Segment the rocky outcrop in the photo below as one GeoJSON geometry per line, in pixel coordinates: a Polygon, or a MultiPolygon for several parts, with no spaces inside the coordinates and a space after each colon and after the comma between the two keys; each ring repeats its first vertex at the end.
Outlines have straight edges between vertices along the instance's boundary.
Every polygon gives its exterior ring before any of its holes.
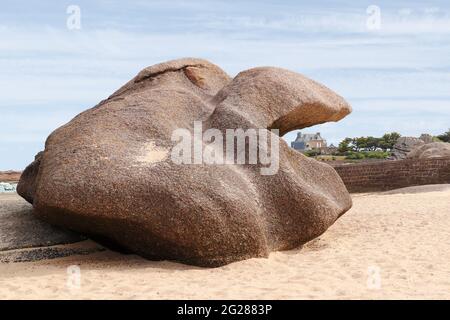
{"type": "Polygon", "coordinates": [[[424,145],[425,143],[422,139],[418,138],[410,137],[400,137],[397,141],[393,148],[391,158],[390,156],[389,160],[400,160],[405,159],[407,158],[407,154],[416,147],[424,145]]]}
{"type": "Polygon", "coordinates": [[[20,178],[21,174],[21,172],[15,171],[0,171],[0,182],[18,182],[20,178]]]}
{"type": "Polygon", "coordinates": [[[420,134],[422,135],[418,138],[421,140],[425,142],[425,144],[432,143],[433,141],[433,136],[429,134],[420,134]]]}
{"type": "Polygon", "coordinates": [[[40,162],[43,152],[39,152],[35,157],[35,159],[26,169],[21,175],[20,182],[17,187],[17,192],[26,200],[31,203],[33,203],[33,197],[36,185],[35,185],[38,174],[40,162]]]}
{"type": "Polygon", "coordinates": [[[0,194],[0,262],[32,261],[60,257],[75,254],[83,254],[103,250],[101,246],[91,243],[87,245],[84,241],[86,238],[73,232],[49,225],[48,223],[41,221],[32,214],[32,206],[26,202],[16,194],[0,194]],[[62,246],[62,245],[72,244],[69,246],[62,246]]]}
{"type": "MultiPolygon", "coordinates": [[[[238,260],[254,257],[266,257],[272,251],[294,248],[320,235],[351,207],[351,198],[337,173],[329,166],[309,158],[289,148],[282,138],[269,130],[278,129],[281,135],[289,131],[329,121],[338,121],[351,111],[350,106],[339,96],[327,88],[299,74],[279,68],[256,68],[242,72],[232,79],[216,66],[201,59],[181,59],[146,68],[106,100],[79,115],[52,133],[47,139],[44,152],[26,169],[19,184],[18,192],[33,205],[36,215],[43,220],[99,239],[103,239],[151,259],[171,259],[202,266],[218,266],[238,260]],[[215,134],[225,134],[227,129],[258,129],[270,138],[270,146],[279,145],[279,152],[272,155],[278,160],[278,170],[270,175],[260,174],[267,165],[261,162],[246,164],[185,164],[174,161],[172,156],[179,141],[174,141],[173,134],[177,129],[185,128],[190,138],[211,154],[221,154],[226,147],[197,137],[194,121],[201,121],[204,130],[215,129],[215,134]]],[[[253,146],[247,141],[244,156],[248,159],[250,150],[267,151],[268,144],[253,146]]]]}
{"type": "Polygon", "coordinates": [[[450,157],[450,143],[440,142],[434,142],[423,145],[419,146],[412,150],[407,156],[408,159],[425,159],[445,157],[450,157]]]}

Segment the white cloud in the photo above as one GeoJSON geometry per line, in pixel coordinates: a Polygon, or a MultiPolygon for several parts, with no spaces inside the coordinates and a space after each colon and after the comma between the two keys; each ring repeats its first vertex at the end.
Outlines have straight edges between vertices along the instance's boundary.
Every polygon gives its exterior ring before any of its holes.
{"type": "MultiPolygon", "coordinates": [[[[242,70],[257,66],[272,65],[298,71],[325,84],[348,99],[354,107],[354,113],[342,122],[318,126],[329,140],[336,142],[346,136],[378,134],[386,130],[400,130],[403,134],[438,133],[449,127],[450,42],[450,21],[448,5],[439,3],[439,10],[425,10],[430,6],[417,2],[404,7],[381,0],[382,26],[380,31],[369,33],[365,26],[366,8],[348,1],[323,7],[292,2],[275,3],[246,1],[238,5],[223,1],[157,2],[137,1],[130,5],[115,1],[80,1],[83,22],[81,31],[70,32],[64,26],[65,10],[47,1],[45,13],[35,9],[32,16],[25,12],[27,17],[41,17],[44,23],[31,20],[24,23],[11,15],[8,24],[0,25],[0,89],[0,125],[9,132],[1,137],[0,149],[10,148],[14,158],[31,157],[49,132],[82,110],[92,106],[106,97],[148,65],[175,58],[190,56],[206,58],[219,65],[232,75],[242,70]],[[19,140],[25,145],[31,144],[29,154],[14,147],[19,140]]],[[[7,169],[11,162],[0,158],[0,169],[7,169]]],[[[8,11],[5,7],[0,16],[8,11]]]]}

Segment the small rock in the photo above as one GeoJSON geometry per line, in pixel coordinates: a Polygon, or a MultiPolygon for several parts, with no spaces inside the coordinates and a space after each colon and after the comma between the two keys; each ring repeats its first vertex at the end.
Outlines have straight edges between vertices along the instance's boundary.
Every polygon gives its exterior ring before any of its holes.
{"type": "Polygon", "coordinates": [[[450,157],[450,143],[440,142],[434,142],[423,145],[419,146],[412,150],[407,156],[408,159],[426,159],[444,157],[450,157]]]}
{"type": "Polygon", "coordinates": [[[38,219],[32,212],[33,207],[17,195],[11,194],[4,194],[0,196],[0,251],[20,249],[34,247],[43,247],[55,245],[73,243],[87,239],[73,232],[56,227],[38,219]]]}
{"type": "Polygon", "coordinates": [[[405,159],[407,158],[407,154],[416,147],[424,145],[425,143],[424,141],[418,138],[412,137],[400,137],[397,141],[393,148],[391,157],[388,159],[393,160],[400,160],[405,159]]]}

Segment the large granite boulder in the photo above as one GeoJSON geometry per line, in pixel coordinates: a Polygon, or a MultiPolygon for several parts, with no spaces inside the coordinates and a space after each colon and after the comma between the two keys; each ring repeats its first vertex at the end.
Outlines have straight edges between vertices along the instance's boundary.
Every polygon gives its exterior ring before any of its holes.
{"type": "MultiPolygon", "coordinates": [[[[339,96],[327,88],[299,74],[278,68],[256,68],[242,72],[232,79],[217,66],[201,59],[182,59],[148,67],[111,96],[56,130],[47,139],[45,149],[25,171],[18,187],[18,192],[33,205],[37,216],[46,221],[114,244],[151,259],[171,259],[202,266],[217,266],[252,257],[266,257],[272,251],[294,248],[320,235],[352,206],[351,199],[342,181],[332,167],[309,158],[288,147],[284,140],[269,129],[279,129],[281,135],[289,131],[329,121],[337,121],[351,112],[350,106],[339,96]],[[184,164],[173,160],[174,151],[179,142],[172,139],[176,129],[185,128],[190,138],[206,151],[221,154],[226,145],[214,144],[195,135],[195,121],[201,121],[203,131],[214,128],[216,133],[226,133],[226,129],[258,129],[269,137],[271,147],[279,144],[279,151],[271,153],[278,161],[277,171],[262,173],[268,166],[261,161],[251,164],[210,164],[206,163],[184,164]]],[[[267,151],[269,143],[255,146],[245,139],[245,159],[250,159],[250,150],[267,151]]]]}
{"type": "Polygon", "coordinates": [[[426,159],[444,157],[450,157],[450,143],[440,142],[434,142],[423,145],[419,146],[411,151],[407,156],[408,159],[426,159]]]}
{"type": "Polygon", "coordinates": [[[389,159],[392,160],[402,160],[407,158],[408,153],[416,147],[424,145],[425,143],[422,139],[413,137],[400,137],[395,144],[393,148],[391,156],[389,159]]]}

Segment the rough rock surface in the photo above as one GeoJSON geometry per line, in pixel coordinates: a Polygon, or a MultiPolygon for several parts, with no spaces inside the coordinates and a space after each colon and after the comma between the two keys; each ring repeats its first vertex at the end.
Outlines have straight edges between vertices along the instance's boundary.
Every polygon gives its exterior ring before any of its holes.
{"type": "Polygon", "coordinates": [[[351,107],[342,98],[325,87],[299,74],[278,68],[256,68],[242,72],[232,79],[216,66],[201,59],[180,59],[147,68],[106,100],[79,115],[52,133],[47,139],[44,152],[26,169],[18,186],[18,192],[34,206],[36,215],[48,222],[99,238],[105,239],[150,259],[171,259],[202,266],[217,266],[252,257],[266,257],[272,251],[294,248],[320,235],[352,206],[351,199],[339,176],[330,166],[306,157],[292,149],[278,136],[269,135],[279,141],[279,171],[273,175],[261,175],[262,164],[230,165],[176,164],[169,157],[176,142],[171,141],[173,130],[186,127],[192,133],[194,121],[202,121],[203,129],[216,128],[222,132],[229,128],[278,128],[281,134],[323,122],[339,120],[351,112],[351,107]]]}
{"type": "Polygon", "coordinates": [[[77,243],[86,239],[86,238],[70,231],[53,226],[36,218],[32,213],[33,209],[31,205],[26,202],[16,194],[2,194],[0,197],[0,262],[31,261],[47,258],[51,258],[65,256],[72,254],[86,253],[102,249],[99,245],[92,244],[89,246],[84,245],[67,247],[65,246],[58,247],[58,245],[77,243]]]}
{"type": "Polygon", "coordinates": [[[440,142],[434,142],[423,145],[419,146],[412,150],[407,156],[408,159],[424,159],[444,157],[450,157],[450,143],[440,142]]]}
{"type": "Polygon", "coordinates": [[[391,157],[388,159],[393,160],[400,160],[405,159],[407,158],[407,154],[416,147],[424,145],[425,143],[422,139],[413,137],[400,137],[397,141],[393,148],[391,157]]]}
{"type": "Polygon", "coordinates": [[[433,141],[433,136],[429,134],[420,134],[422,135],[418,138],[421,140],[425,142],[426,144],[434,142],[433,141]]]}

